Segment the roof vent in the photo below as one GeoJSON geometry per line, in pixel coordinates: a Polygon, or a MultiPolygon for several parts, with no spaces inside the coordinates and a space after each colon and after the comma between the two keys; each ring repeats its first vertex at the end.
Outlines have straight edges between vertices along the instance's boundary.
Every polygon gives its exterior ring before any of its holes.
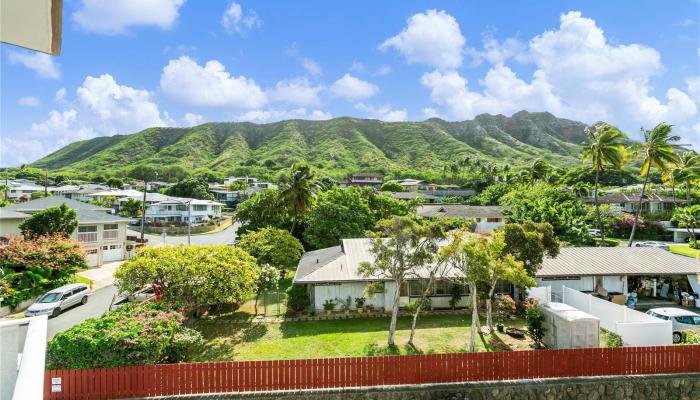
{"type": "Polygon", "coordinates": [[[316,259],[316,263],[318,264],[319,263],[319,259],[316,259]]]}

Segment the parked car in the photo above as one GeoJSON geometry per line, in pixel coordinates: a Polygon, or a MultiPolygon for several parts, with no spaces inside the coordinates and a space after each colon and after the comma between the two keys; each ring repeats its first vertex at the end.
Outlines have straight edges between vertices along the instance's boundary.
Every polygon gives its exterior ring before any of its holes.
{"type": "Polygon", "coordinates": [[[31,305],[25,313],[26,316],[34,316],[47,314],[52,317],[56,317],[63,311],[73,306],[80,304],[86,304],[92,292],[85,283],[76,283],[63,286],[48,292],[39,298],[35,303],[31,305]]]}
{"type": "MultiPolygon", "coordinates": [[[[130,226],[134,226],[139,227],[141,226],[141,221],[139,218],[138,220],[131,221],[127,224],[130,226]]],[[[150,226],[150,224],[148,221],[144,221],[144,226],[150,226]]]]}
{"type": "Polygon", "coordinates": [[[665,320],[669,320],[672,322],[673,338],[673,343],[680,343],[682,339],[682,331],[693,329],[700,329],[700,314],[694,313],[694,312],[679,308],[667,307],[669,308],[656,308],[648,310],[646,314],[665,320]]]}
{"type": "Polygon", "coordinates": [[[635,243],[635,247],[656,247],[661,248],[665,250],[669,250],[669,246],[667,243],[655,241],[645,241],[643,242],[639,242],[635,243]]]}
{"type": "Polygon", "coordinates": [[[149,285],[138,291],[131,294],[123,295],[115,295],[109,308],[110,311],[114,311],[120,308],[126,304],[133,302],[139,303],[150,299],[155,296],[155,291],[153,285],[149,285]]]}

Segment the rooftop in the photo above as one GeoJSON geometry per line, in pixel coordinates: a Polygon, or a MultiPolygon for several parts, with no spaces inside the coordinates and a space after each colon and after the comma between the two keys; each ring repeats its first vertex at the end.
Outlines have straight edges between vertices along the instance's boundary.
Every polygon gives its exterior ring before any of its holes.
{"type": "Polygon", "coordinates": [[[76,210],[84,210],[99,211],[105,213],[111,212],[111,209],[102,207],[95,205],[78,201],[60,196],[51,196],[14,204],[4,207],[7,210],[32,213],[40,211],[50,207],[57,207],[64,203],[69,207],[76,210]]]}
{"type": "Polygon", "coordinates": [[[503,208],[499,206],[473,206],[457,204],[433,204],[429,205],[423,205],[419,206],[416,212],[418,216],[427,217],[448,217],[453,218],[457,217],[462,218],[503,218],[502,212],[503,208]]]}

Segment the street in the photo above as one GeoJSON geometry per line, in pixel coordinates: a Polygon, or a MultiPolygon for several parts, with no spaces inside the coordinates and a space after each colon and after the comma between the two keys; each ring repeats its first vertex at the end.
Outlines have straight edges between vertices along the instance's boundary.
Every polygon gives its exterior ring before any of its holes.
{"type": "Polygon", "coordinates": [[[107,311],[113,296],[117,291],[114,285],[110,285],[105,287],[98,289],[89,297],[88,302],[84,305],[77,305],[70,309],[64,310],[58,317],[49,319],[48,323],[47,340],[49,340],[56,334],[61,331],[66,330],[82,322],[87,319],[100,316],[107,311]]]}
{"type": "MultiPolygon", "coordinates": [[[[232,244],[236,236],[236,231],[240,225],[239,223],[235,223],[219,232],[208,234],[191,235],[191,244],[196,245],[221,245],[232,244]]],[[[187,235],[179,236],[166,236],[165,241],[161,235],[146,234],[143,236],[149,240],[148,245],[154,246],[184,244],[187,244],[187,235]]],[[[127,233],[129,235],[140,237],[140,233],[137,226],[133,230],[131,226],[127,233]]]]}

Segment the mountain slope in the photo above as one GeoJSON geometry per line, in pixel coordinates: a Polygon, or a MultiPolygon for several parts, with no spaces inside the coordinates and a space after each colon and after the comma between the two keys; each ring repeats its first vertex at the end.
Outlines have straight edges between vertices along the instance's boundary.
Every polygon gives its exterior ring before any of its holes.
{"type": "Polygon", "coordinates": [[[419,122],[389,122],[351,118],[339,118],[326,121],[289,120],[269,124],[235,123],[209,123],[189,128],[150,128],[134,134],[99,138],[73,143],[35,162],[33,166],[77,174],[91,173],[112,174],[120,173],[139,163],[150,164],[158,168],[178,166],[191,170],[202,167],[225,173],[241,173],[269,175],[295,161],[307,160],[325,176],[340,178],[357,171],[375,171],[387,174],[414,175],[428,178],[440,174],[443,166],[470,155],[501,164],[525,164],[542,157],[557,165],[577,164],[580,145],[585,139],[583,123],[557,118],[548,113],[530,113],[522,111],[510,117],[484,114],[468,121],[452,122],[436,119],[419,122]]]}

